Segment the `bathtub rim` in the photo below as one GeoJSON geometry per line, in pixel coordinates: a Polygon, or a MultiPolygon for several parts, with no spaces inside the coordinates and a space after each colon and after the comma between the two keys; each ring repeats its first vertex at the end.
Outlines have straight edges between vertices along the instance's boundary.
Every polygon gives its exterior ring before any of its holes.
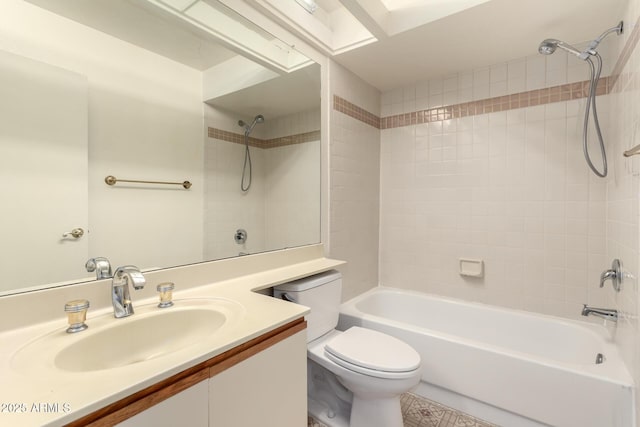
{"type": "Polygon", "coordinates": [[[480,302],[474,302],[447,296],[443,296],[426,292],[385,286],[377,286],[342,303],[340,307],[340,315],[356,317],[366,321],[382,323],[395,327],[409,330],[416,333],[422,333],[427,332],[435,337],[453,343],[469,345],[500,354],[515,357],[550,368],[566,370],[597,379],[611,382],[624,387],[634,387],[635,383],[615,344],[612,333],[605,326],[546,314],[498,306],[480,302]],[[605,363],[601,364],[579,363],[573,363],[551,359],[496,345],[484,343],[480,341],[410,324],[361,311],[355,304],[376,293],[391,293],[407,295],[411,295],[415,297],[442,300],[454,304],[518,315],[530,318],[542,318],[569,326],[585,329],[603,343],[605,351],[605,363]]]}

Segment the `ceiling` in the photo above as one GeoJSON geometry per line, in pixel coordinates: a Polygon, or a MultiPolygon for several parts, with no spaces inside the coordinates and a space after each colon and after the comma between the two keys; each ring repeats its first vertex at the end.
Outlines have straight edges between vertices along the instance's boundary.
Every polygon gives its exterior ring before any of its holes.
{"type": "MultiPolygon", "coordinates": [[[[605,30],[617,24],[621,18],[625,0],[316,0],[320,8],[315,14],[324,28],[333,31],[333,41],[338,36],[344,37],[351,26],[355,37],[362,37],[349,22],[364,26],[369,32],[369,38],[361,43],[346,43],[351,50],[324,46],[324,51],[336,61],[382,92],[429,79],[524,57],[536,53],[539,42],[546,38],[556,38],[575,44],[593,39],[605,30]],[[352,15],[352,21],[344,20],[347,13],[352,15]]],[[[176,25],[173,19],[150,12],[148,7],[140,7],[144,0],[28,0],[33,3],[166,56],[200,70],[205,70],[230,58],[237,54],[202,32],[185,25],[176,25]]],[[[291,21],[272,13],[285,27],[312,42],[304,28],[297,28],[291,21]]],[[[253,6],[278,5],[290,5],[288,0],[242,0],[253,6]]],[[[237,2],[241,0],[221,0],[224,4],[237,2]]],[[[302,12],[302,17],[307,19],[312,15],[302,12]]]]}
{"type": "MultiPolygon", "coordinates": [[[[575,44],[596,38],[605,30],[616,25],[622,17],[624,0],[492,0],[465,10],[391,36],[381,38],[376,42],[336,55],[333,59],[379,90],[384,91],[421,81],[523,57],[536,53],[539,42],[547,38],[556,38],[575,44]]],[[[427,1],[410,0],[413,7],[427,1]]],[[[341,0],[344,5],[354,0],[341,0]]],[[[356,0],[362,4],[370,0],[356,0]]]]}

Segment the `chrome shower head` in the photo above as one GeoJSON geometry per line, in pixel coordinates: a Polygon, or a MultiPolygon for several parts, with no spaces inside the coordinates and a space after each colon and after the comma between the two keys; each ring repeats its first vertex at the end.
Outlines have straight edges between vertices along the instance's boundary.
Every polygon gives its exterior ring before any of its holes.
{"type": "Polygon", "coordinates": [[[257,123],[264,123],[265,120],[263,115],[257,115],[254,119],[252,123],[250,125],[243,121],[244,120],[239,120],[237,124],[245,129],[245,133],[247,136],[250,134],[257,123]]]}
{"type": "Polygon", "coordinates": [[[538,50],[540,54],[549,55],[554,53],[557,47],[557,40],[551,39],[547,39],[540,43],[538,50]]]}
{"type": "Polygon", "coordinates": [[[555,39],[546,39],[540,43],[538,50],[540,54],[548,55],[553,54],[556,50],[558,48],[574,55],[584,60],[589,55],[585,53],[580,51],[574,47],[562,41],[555,39]]]}

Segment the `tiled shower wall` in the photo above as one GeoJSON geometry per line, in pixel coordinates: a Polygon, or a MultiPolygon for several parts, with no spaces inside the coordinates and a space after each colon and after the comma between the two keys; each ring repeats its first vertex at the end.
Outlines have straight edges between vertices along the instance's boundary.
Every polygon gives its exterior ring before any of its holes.
{"type": "MultiPolygon", "coordinates": [[[[639,297],[638,291],[639,255],[640,161],[640,155],[629,158],[621,156],[622,152],[640,144],[640,48],[636,45],[640,35],[638,24],[640,16],[640,0],[630,0],[624,16],[625,33],[615,40],[614,50],[617,56],[621,58],[614,74],[619,76],[614,85],[611,94],[611,123],[612,132],[608,148],[611,155],[610,163],[612,170],[607,182],[606,260],[610,262],[613,258],[618,258],[622,261],[625,274],[621,293],[614,293],[609,285],[606,286],[606,307],[617,308],[622,314],[614,331],[616,342],[622,351],[622,355],[637,384],[640,379],[640,329],[637,321],[639,297]]],[[[636,393],[636,408],[640,407],[639,393],[636,393]]],[[[640,419],[636,420],[640,426],[640,419]]]]}
{"type": "MultiPolygon", "coordinates": [[[[438,117],[430,122],[386,128],[381,131],[381,190],[380,281],[382,285],[419,290],[481,302],[574,318],[580,317],[581,303],[602,303],[605,294],[596,286],[600,272],[607,267],[606,250],[606,181],[597,178],[587,169],[581,147],[581,125],[585,99],[569,95],[570,83],[586,80],[588,70],[584,63],[559,52],[551,56],[533,54],[529,57],[411,85],[382,95],[383,116],[453,105],[468,105],[454,118],[438,117]],[[485,272],[483,278],[469,278],[459,274],[459,258],[484,260],[485,272]],[[496,100],[481,111],[482,104],[472,102],[489,98],[496,100]],[[515,106],[505,95],[521,94],[515,106]],[[539,91],[548,87],[557,87],[549,91],[539,91]]],[[[603,129],[608,135],[609,100],[607,95],[598,97],[598,111],[603,129]]],[[[603,75],[607,76],[612,68],[606,45],[601,48],[606,66],[603,75]]],[[[595,165],[602,164],[597,147],[591,146],[595,165]]],[[[382,119],[383,125],[398,125],[382,119]]]]}
{"type": "MultiPolygon", "coordinates": [[[[378,285],[378,247],[380,180],[380,129],[332,108],[330,124],[330,195],[329,206],[330,224],[328,248],[330,257],[347,261],[347,265],[341,269],[343,276],[343,301],[378,285]]],[[[337,95],[361,107],[379,117],[380,96],[378,91],[353,74],[334,62],[329,61],[329,71],[332,97],[337,95]]]]}

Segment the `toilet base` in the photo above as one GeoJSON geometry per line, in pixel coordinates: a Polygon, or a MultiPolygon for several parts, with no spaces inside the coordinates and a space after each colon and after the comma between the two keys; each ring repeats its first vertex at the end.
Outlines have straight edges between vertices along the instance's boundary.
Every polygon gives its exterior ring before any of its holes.
{"type": "Polygon", "coordinates": [[[309,397],[308,400],[308,412],[313,418],[329,427],[350,427],[349,422],[349,413],[337,413],[330,410],[326,404],[309,397]],[[332,418],[328,415],[334,416],[332,418]]]}
{"type": "Polygon", "coordinates": [[[400,396],[375,398],[369,396],[365,399],[359,398],[342,385],[340,379],[334,374],[312,360],[308,359],[308,411],[311,416],[330,427],[403,427],[402,414],[400,400],[400,396]]]}
{"type": "Polygon", "coordinates": [[[403,427],[403,422],[401,410],[401,406],[399,397],[392,398],[370,399],[360,399],[354,396],[351,412],[350,421],[350,427],[371,427],[375,426],[394,427],[403,427]]]}

